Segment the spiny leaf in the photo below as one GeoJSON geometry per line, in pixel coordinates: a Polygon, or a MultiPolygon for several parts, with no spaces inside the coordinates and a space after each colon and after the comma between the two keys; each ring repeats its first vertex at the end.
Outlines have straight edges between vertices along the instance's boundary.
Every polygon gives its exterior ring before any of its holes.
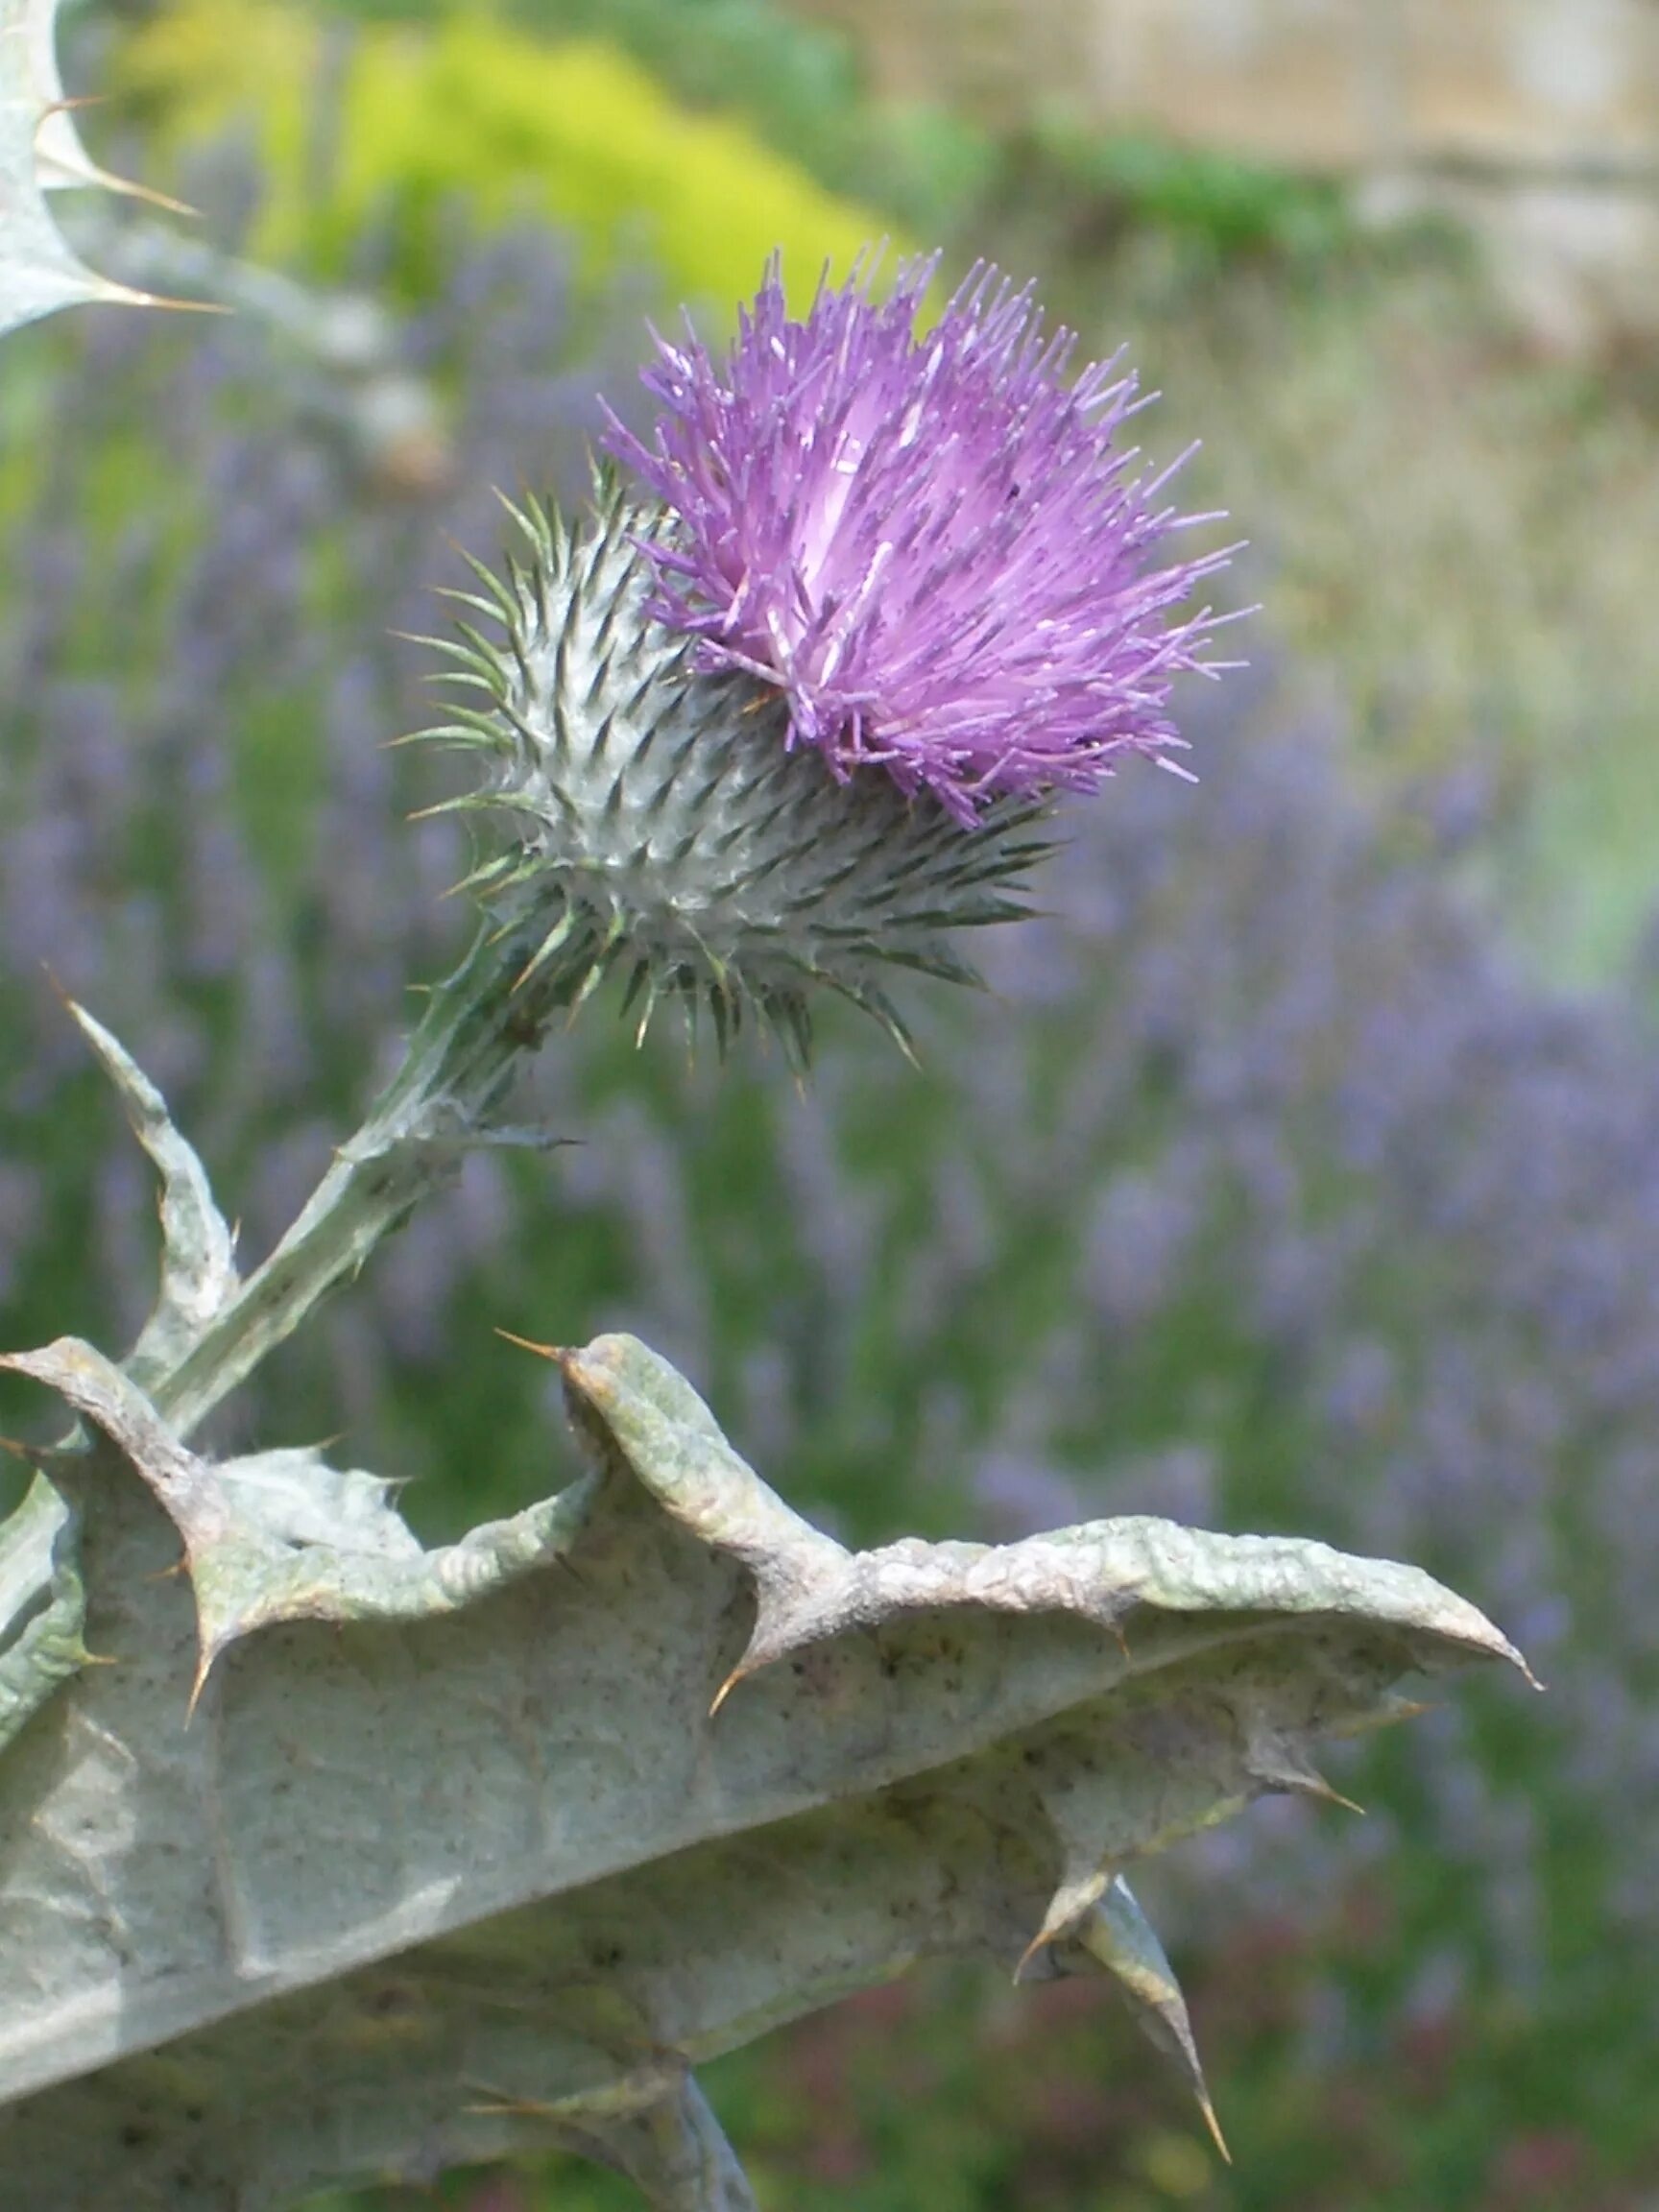
{"type": "Polygon", "coordinates": [[[0,1365],[50,1384],[120,1449],[178,1527],[198,1607],[199,1656],[193,1700],[221,1653],[252,1631],[285,1621],[409,1621],[447,1613],[565,1554],[586,1512],[587,1492],[580,1487],[506,1520],[483,1525],[454,1545],[426,1552],[389,1505],[386,1484],[364,1473],[331,1469],[315,1454],[289,1451],[214,1465],[180,1444],[128,1378],[86,1344],[65,1338],[40,1352],[0,1358],[0,1365]]]}
{"type": "Polygon", "coordinates": [[[157,304],[149,297],[93,273],[70,248],[47,204],[46,190],[84,183],[129,190],[96,167],[83,150],[63,95],[55,54],[56,0],[0,0],[0,334],[67,306],[97,301],[157,304]]]}
{"type": "Polygon", "coordinates": [[[120,1371],[72,1342],[9,1363],[59,1388],[103,1440],[56,1470],[84,1517],[91,1640],[117,1663],[82,1671],[0,1766],[0,1822],[10,1838],[0,1896],[0,2200],[42,2212],[213,2212],[367,2177],[429,2183],[446,2166],[554,2144],[610,2161],[683,2212],[751,2212],[746,2184],[689,2082],[687,2069],[788,2019],[942,1954],[1064,1973],[1105,1967],[1205,2099],[1180,1990],[1120,1878],[1133,1862],[1311,1774],[1314,1741],[1400,1719],[1399,1678],[1513,1652],[1490,1623],[1422,1575],[1310,1546],[1212,1535],[1144,1519],[1094,1524],[1005,1548],[903,1543],[857,1555],[812,1527],[742,1463],[691,1386],[632,1338],[557,1354],[587,1475],[574,1490],[438,1553],[418,1550],[374,1477],[334,1474],[304,1452],[217,1465],[188,1451],[120,1371]],[[215,1647],[225,1655],[192,1718],[191,1696],[215,1647]]]}
{"type": "Polygon", "coordinates": [[[46,1477],[36,1472],[21,1503],[0,1526],[0,1752],[4,1751],[33,1715],[88,1661],[84,1641],[85,1595],[79,1565],[76,1518],[67,1503],[46,1477]]]}
{"type": "Polygon", "coordinates": [[[1308,1540],[1216,1536],[1146,1516],[1092,1523],[1003,1547],[906,1539],[873,1552],[851,1554],[791,1513],[710,1431],[709,1416],[684,1381],[631,1337],[610,1336],[561,1358],[567,1383],[603,1420],[619,1448],[670,1510],[695,1527],[704,1540],[738,1556],[755,1575],[758,1610],[734,1682],[816,1643],[902,1615],[959,1606],[1013,1613],[1070,1612],[1090,1620],[1119,1640],[1140,1610],[1185,1618],[1269,1616],[1314,1621],[1353,1613],[1374,1625],[1393,1623],[1405,1649],[1458,1644],[1474,1655],[1502,1657],[1524,1669],[1520,1655],[1479,1612],[1413,1568],[1353,1558],[1308,1540]]]}
{"type": "Polygon", "coordinates": [[[107,1029],[82,1007],[70,1001],[70,1011],[116,1088],[133,1132],[160,1175],[161,1277],[157,1302],[124,1367],[134,1382],[144,1385],[178,1362],[234,1295],[239,1280],[234,1262],[234,1236],[216,1204],[207,1173],[196,1152],[175,1127],[162,1095],[107,1029]]]}

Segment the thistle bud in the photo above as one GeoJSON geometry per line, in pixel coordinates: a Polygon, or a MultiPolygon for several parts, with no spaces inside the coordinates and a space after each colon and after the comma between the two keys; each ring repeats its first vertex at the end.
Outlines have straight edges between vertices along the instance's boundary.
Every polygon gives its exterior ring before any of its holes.
{"type": "Polygon", "coordinates": [[[749,1012],[768,1023],[796,1066],[809,1053],[811,989],[824,984],[874,1014],[902,1043],[903,1027],[881,984],[900,967],[959,981],[974,979],[950,934],[1022,913],[1010,886],[1045,847],[1034,796],[1008,797],[966,829],[931,792],[908,793],[876,766],[841,774],[814,748],[789,746],[787,703],[741,670],[698,670],[693,640],[667,630],[652,613],[653,547],[671,519],[604,483],[591,515],[574,528],[534,503],[512,511],[520,542],[499,578],[477,566],[485,589],[471,603],[493,617],[499,639],[464,624],[465,642],[445,647],[471,703],[427,737],[474,750],[484,766],[477,787],[443,806],[493,817],[504,838],[465,879],[521,954],[520,982],[573,1007],[613,972],[626,978],[623,1003],[642,1037],[655,1009],[669,997],[710,1015],[721,1049],[749,1012]]]}

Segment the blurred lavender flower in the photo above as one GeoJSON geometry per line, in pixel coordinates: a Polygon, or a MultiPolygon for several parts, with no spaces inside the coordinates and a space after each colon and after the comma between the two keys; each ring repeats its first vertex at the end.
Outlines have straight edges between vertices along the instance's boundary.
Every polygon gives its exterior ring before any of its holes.
{"type": "Polygon", "coordinates": [[[864,762],[880,762],[905,791],[929,790],[965,825],[998,793],[1094,788],[1126,751],[1162,757],[1183,742],[1166,711],[1172,675],[1192,668],[1215,621],[1209,612],[1168,618],[1226,552],[1154,568],[1149,556],[1165,535],[1192,521],[1157,503],[1172,470],[1139,475],[1118,435],[1140,405],[1133,376],[1114,377],[1116,357],[1064,382],[1074,341],[1063,328],[1046,335],[1031,296],[982,265],[968,277],[930,332],[916,331],[937,257],[905,264],[887,301],[873,302],[869,264],[837,291],[824,282],[805,322],[790,319],[776,261],[722,365],[688,332],[684,348],[664,343],[643,380],[665,407],[649,446],[613,420],[609,443],[672,510],[678,529],[642,541],[656,573],[655,611],[669,628],[697,637],[702,669],[739,669],[787,694],[790,744],[816,746],[842,778],[864,762]]]}

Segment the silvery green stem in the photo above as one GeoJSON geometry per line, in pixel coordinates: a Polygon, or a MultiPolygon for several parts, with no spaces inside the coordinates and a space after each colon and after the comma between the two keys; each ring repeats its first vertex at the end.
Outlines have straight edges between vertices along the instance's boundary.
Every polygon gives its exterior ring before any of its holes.
{"type": "Polygon", "coordinates": [[[400,1066],[357,1130],[343,1145],[280,1244],[238,1288],[182,1358],[152,1384],[155,1404],[180,1435],[186,1435],[278,1345],[338,1283],[357,1273],[378,1243],[400,1225],[426,1195],[450,1181],[469,1148],[486,1140],[492,1114],[509,1085],[517,1055],[538,1043],[551,1014],[572,995],[570,971],[550,967],[518,985],[526,957],[517,938],[485,930],[454,974],[434,989],[400,1066]]]}

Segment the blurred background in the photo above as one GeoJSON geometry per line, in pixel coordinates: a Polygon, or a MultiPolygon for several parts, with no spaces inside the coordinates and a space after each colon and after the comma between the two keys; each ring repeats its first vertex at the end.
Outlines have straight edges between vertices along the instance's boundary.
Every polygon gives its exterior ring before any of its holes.
{"type": "MultiPolygon", "coordinates": [[[[1122,346],[1161,401],[1141,421],[1156,459],[1204,440],[1183,477],[1189,507],[1231,510],[1251,668],[1185,697],[1198,787],[1133,768],[1067,821],[1037,920],[986,946],[990,995],[909,994],[924,1069],[831,1014],[808,1090],[747,1050],[722,1071],[664,1032],[637,1055],[599,1009],[546,1055],[525,1107],[582,1142],[549,1161],[479,1159],[225,1418],[230,1442],[344,1438],[354,1461],[411,1478],[408,1512],[434,1538],[547,1492],[570,1468],[544,1374],[492,1329],[571,1342],[626,1325],[679,1361],[769,1477],[846,1537],[1013,1533],[1125,1509],[1413,1558],[1479,1601],[1527,1649],[1551,1695],[1471,1679],[1424,1720],[1334,1765],[1368,1819],[1273,1802],[1144,1872],[1141,1894],[1172,1943],[1237,2163],[1230,2172],[1108,1991],[944,1970],[812,2020],[712,2069],[711,2095],[777,2212],[1527,2212],[1659,2206],[1659,7],[1651,0],[559,0],[400,8],[395,0],[89,0],[65,24],[70,85],[111,95],[84,124],[102,158],[201,207],[199,221],[84,206],[90,252],[162,291],[233,299],[227,319],[83,312],[7,341],[0,480],[0,1339],[126,1338],[147,1306],[155,1256],[149,1175],[55,998],[50,974],[112,1023],[174,1101],[256,1258],[283,1228],[466,930],[448,826],[404,823],[434,771],[379,741],[428,720],[432,589],[502,540],[492,485],[580,497],[601,391],[635,421],[645,322],[687,303],[716,338],[778,245],[798,303],[872,237],[1029,276],[1093,355],[1122,346]]],[[[468,2212],[598,2212],[632,2200],[603,2176],[567,2163],[452,2178],[441,2201],[468,2212]]]]}

